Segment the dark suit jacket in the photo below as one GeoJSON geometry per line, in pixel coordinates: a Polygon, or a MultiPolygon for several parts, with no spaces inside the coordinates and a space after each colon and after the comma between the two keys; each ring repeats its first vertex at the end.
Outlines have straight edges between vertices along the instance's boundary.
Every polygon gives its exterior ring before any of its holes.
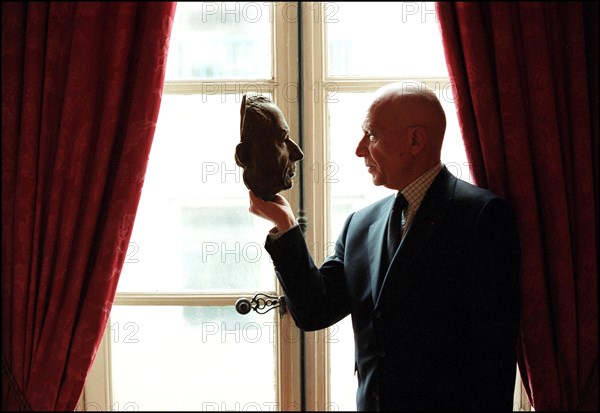
{"type": "Polygon", "coordinates": [[[386,222],[393,203],[393,195],[349,215],[336,243],[334,254],[326,259],[319,269],[313,261],[300,229],[296,227],[274,241],[268,239],[266,245],[285,293],[288,307],[298,327],[307,331],[327,328],[351,313],[355,339],[355,359],[358,379],[357,408],[363,410],[512,410],[516,370],[516,343],[519,326],[519,282],[520,254],[517,227],[509,205],[495,194],[456,178],[444,166],[426,194],[389,268],[383,268],[382,259],[386,222]],[[373,290],[378,276],[384,277],[380,292],[373,290]]]}

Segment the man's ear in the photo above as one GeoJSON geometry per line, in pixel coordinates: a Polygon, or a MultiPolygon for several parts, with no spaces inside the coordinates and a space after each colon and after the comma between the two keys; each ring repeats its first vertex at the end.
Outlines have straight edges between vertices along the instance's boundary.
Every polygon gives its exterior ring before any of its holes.
{"type": "Polygon", "coordinates": [[[241,167],[249,166],[250,162],[250,157],[248,153],[247,145],[245,145],[241,142],[236,146],[235,155],[235,160],[237,165],[241,167]]]}
{"type": "Polygon", "coordinates": [[[425,147],[428,141],[428,135],[426,129],[422,126],[414,126],[409,128],[409,138],[410,150],[413,155],[420,153],[425,147]]]}

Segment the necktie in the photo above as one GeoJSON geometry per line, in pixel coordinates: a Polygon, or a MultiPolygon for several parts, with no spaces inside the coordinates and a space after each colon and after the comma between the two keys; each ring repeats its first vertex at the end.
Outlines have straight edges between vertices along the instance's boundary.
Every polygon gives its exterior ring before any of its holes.
{"type": "Polygon", "coordinates": [[[391,261],[399,245],[402,235],[403,227],[402,211],[409,205],[406,199],[401,193],[398,193],[395,200],[389,219],[388,226],[387,239],[388,263],[391,261]]]}

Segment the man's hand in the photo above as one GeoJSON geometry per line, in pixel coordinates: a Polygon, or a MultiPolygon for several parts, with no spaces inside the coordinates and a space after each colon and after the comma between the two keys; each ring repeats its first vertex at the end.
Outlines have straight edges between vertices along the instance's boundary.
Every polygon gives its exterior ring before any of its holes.
{"type": "Polygon", "coordinates": [[[264,201],[249,191],[250,204],[249,211],[254,214],[270,221],[276,226],[279,232],[282,232],[287,230],[296,224],[295,216],[290,205],[286,199],[277,193],[272,201],[264,201]]]}

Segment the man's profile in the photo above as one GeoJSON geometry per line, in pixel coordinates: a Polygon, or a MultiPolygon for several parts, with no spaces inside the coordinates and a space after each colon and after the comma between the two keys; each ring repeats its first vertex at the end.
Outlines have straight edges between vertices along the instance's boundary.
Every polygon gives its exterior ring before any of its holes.
{"type": "Polygon", "coordinates": [[[235,155],[236,164],[244,169],[243,178],[245,185],[257,196],[266,201],[271,200],[278,192],[291,188],[293,184],[292,179],[295,174],[295,162],[303,159],[304,155],[300,148],[289,136],[290,130],[281,110],[268,97],[257,95],[248,96],[244,93],[241,105],[240,114],[240,143],[236,146],[235,155]]]}

